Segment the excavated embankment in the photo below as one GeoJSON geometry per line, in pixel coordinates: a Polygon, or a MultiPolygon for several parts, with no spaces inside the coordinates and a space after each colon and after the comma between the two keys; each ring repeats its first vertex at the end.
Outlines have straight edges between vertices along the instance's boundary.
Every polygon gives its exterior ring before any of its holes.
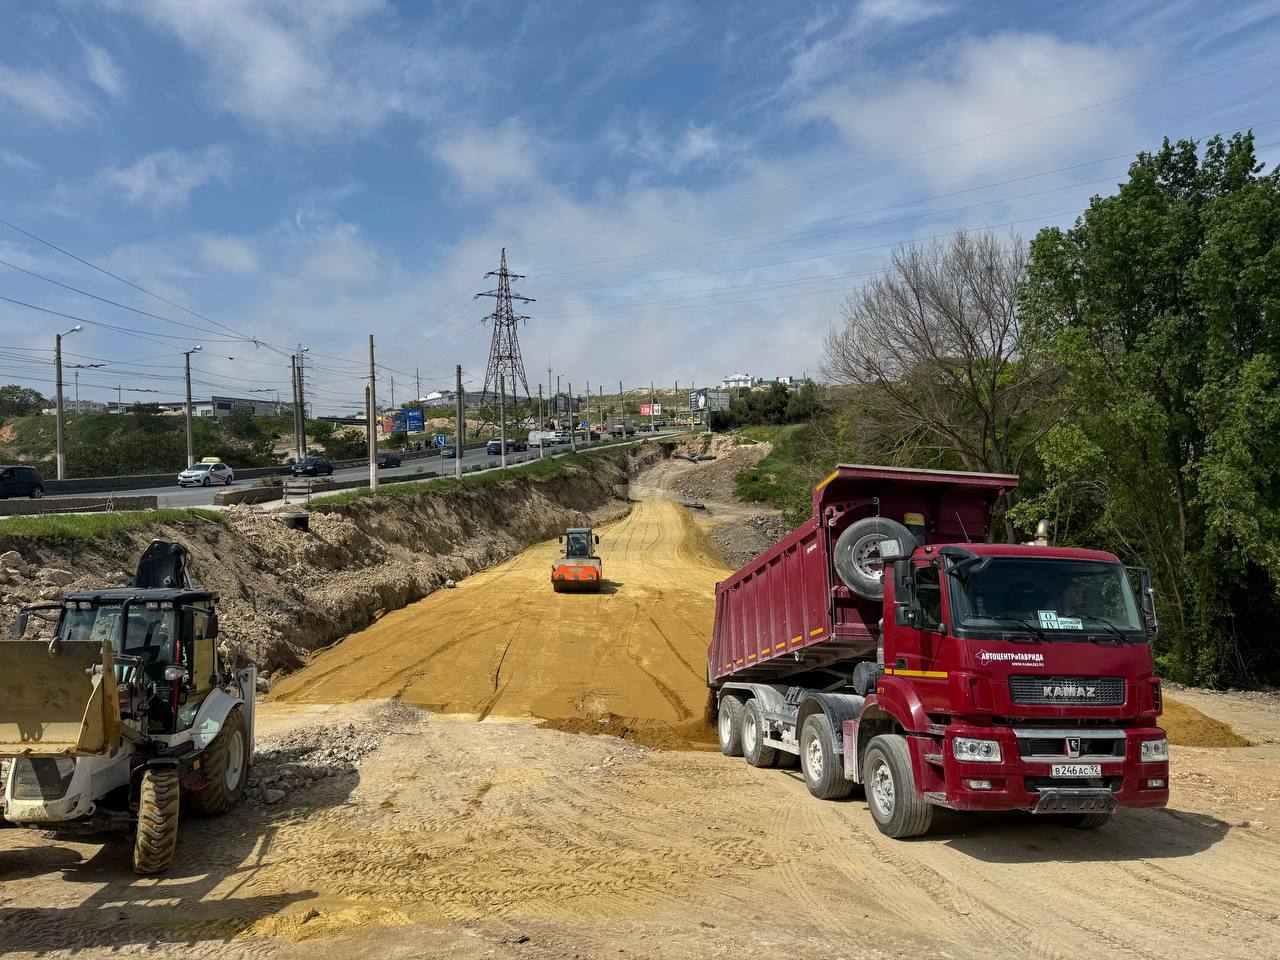
{"type": "Polygon", "coordinates": [[[296,668],[307,655],[452,581],[511,557],[528,546],[561,533],[566,526],[598,523],[625,515],[629,505],[621,495],[632,474],[661,458],[665,451],[655,443],[592,456],[588,466],[568,466],[556,477],[536,477],[514,473],[503,480],[414,495],[389,495],[336,505],[313,500],[309,533],[287,529],[260,507],[229,508],[226,525],[198,517],[136,530],[107,539],[68,541],[35,537],[6,537],[0,527],[0,617],[6,623],[19,605],[56,597],[65,590],[128,582],[141,551],[155,536],[180,541],[190,549],[196,581],[221,592],[222,634],[244,644],[266,672],[296,668]]]}

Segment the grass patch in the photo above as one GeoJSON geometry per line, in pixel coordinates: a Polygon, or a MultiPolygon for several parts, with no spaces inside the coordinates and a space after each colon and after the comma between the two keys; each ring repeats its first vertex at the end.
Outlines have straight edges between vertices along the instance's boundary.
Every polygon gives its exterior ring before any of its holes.
{"type": "Polygon", "coordinates": [[[788,428],[772,425],[742,427],[734,432],[734,445],[749,445],[762,442],[775,442],[780,432],[788,428]]]}
{"type": "Polygon", "coordinates": [[[226,516],[220,511],[196,508],[190,509],[171,509],[21,516],[0,519],[0,542],[15,539],[37,539],[53,542],[85,541],[115,536],[125,532],[199,518],[226,526],[226,516]]]}
{"type": "Polygon", "coordinates": [[[812,488],[829,471],[815,454],[811,424],[798,424],[782,427],[747,427],[741,433],[756,441],[767,439],[773,443],[773,449],[756,467],[740,472],[735,479],[735,494],[739,499],[750,502],[766,502],[780,510],[790,524],[799,525],[812,515],[812,488]],[[762,431],[772,431],[766,438],[762,431]]]}

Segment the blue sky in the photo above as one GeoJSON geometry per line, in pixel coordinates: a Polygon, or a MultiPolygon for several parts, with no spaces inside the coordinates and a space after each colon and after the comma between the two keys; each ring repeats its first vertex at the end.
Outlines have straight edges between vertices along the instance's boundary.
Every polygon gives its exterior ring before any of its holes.
{"type": "MultiPolygon", "coordinates": [[[[1267,161],[1280,156],[1280,6],[1268,3],[955,3],[942,0],[864,0],[858,3],[696,2],[393,3],[389,0],[3,0],[0,4],[0,217],[172,302],[154,298],[1,225],[0,296],[100,323],[67,340],[68,362],[107,364],[81,373],[81,396],[114,397],[119,383],[137,399],[178,397],[182,351],[199,342],[196,393],[288,388],[287,345],[311,349],[317,409],[337,411],[358,403],[368,333],[404,398],[415,368],[428,386],[451,380],[454,363],[483,380],[488,301],[473,301],[504,245],[531,303],[520,336],[532,388],[551,366],[575,385],[712,382],[737,369],[766,376],[819,369],[822,338],[848,292],[884,263],[893,244],[985,226],[1029,236],[1043,223],[1070,223],[1091,194],[1113,190],[1134,150],[1156,146],[1161,136],[1196,136],[1254,126],[1267,161]],[[66,289],[67,285],[155,315],[149,318],[66,289]]],[[[73,321],[0,300],[0,378],[50,389],[52,338],[73,321]]]]}

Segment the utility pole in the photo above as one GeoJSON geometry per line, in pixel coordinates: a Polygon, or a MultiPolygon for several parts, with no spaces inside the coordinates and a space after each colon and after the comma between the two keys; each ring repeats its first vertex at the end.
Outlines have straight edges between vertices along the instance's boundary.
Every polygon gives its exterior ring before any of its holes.
{"type": "Polygon", "coordinates": [[[186,392],[186,402],[185,406],[186,428],[187,467],[191,468],[194,464],[192,412],[192,398],[190,360],[191,354],[202,349],[201,345],[197,345],[188,351],[184,351],[186,392]]]}
{"type": "MultiPolygon", "coordinates": [[[[547,415],[547,419],[552,418],[553,404],[553,396],[551,391],[552,373],[552,367],[549,366],[547,370],[548,374],[547,388],[548,394],[547,415]]],[[[544,425],[545,427],[546,420],[544,420],[544,425]]]]}
{"type": "Polygon", "coordinates": [[[465,403],[462,384],[462,366],[456,365],[456,416],[455,439],[455,476],[460,479],[463,473],[463,455],[465,439],[465,403]]]}
{"type": "Polygon", "coordinates": [[[299,448],[302,457],[306,457],[308,453],[305,422],[306,418],[305,387],[305,349],[299,341],[298,348],[297,386],[299,413],[299,448]]]}
{"type": "Polygon", "coordinates": [[[591,440],[591,433],[592,421],[590,401],[591,399],[591,394],[589,380],[586,383],[586,407],[587,431],[585,439],[588,444],[591,440]]]}
{"type": "Polygon", "coordinates": [[[651,380],[650,413],[650,432],[652,433],[654,429],[654,422],[655,416],[653,407],[655,394],[654,393],[654,384],[651,380]]]}
{"type": "Polygon", "coordinates": [[[79,332],[83,329],[82,325],[77,324],[67,331],[56,335],[55,348],[56,388],[56,464],[57,480],[65,479],[64,418],[61,341],[63,336],[79,332]]]}
{"type": "Polygon", "coordinates": [[[574,409],[574,399],[571,380],[568,384],[568,400],[570,423],[571,451],[576,451],[576,435],[578,426],[577,415],[574,409]]]}
{"type": "Polygon", "coordinates": [[[293,423],[293,431],[295,435],[295,462],[302,460],[302,449],[299,413],[298,370],[297,355],[291,355],[291,378],[292,400],[291,407],[293,423]]]}
{"type": "Polygon", "coordinates": [[[505,384],[503,379],[499,379],[499,420],[500,442],[501,446],[500,453],[500,467],[504,470],[507,466],[506,414],[505,411],[505,384]]]}
{"type": "Polygon", "coordinates": [[[422,398],[421,383],[419,371],[419,368],[415,366],[415,384],[416,388],[415,403],[421,402],[422,398]]]}
{"type": "Polygon", "coordinates": [[[545,454],[545,439],[543,432],[545,428],[545,419],[543,413],[543,395],[542,384],[539,384],[539,449],[539,459],[543,459],[545,454]]]}
{"type": "Polygon", "coordinates": [[[369,472],[370,481],[369,485],[371,490],[376,490],[378,486],[377,463],[377,433],[375,421],[378,411],[376,395],[376,369],[374,347],[374,336],[370,333],[369,338],[369,472]]]}
{"type": "MultiPolygon", "coordinates": [[[[621,413],[620,414],[621,419],[625,420],[625,400],[623,388],[623,383],[620,379],[619,384],[619,400],[621,413]]],[[[625,439],[625,423],[624,425],[623,435],[625,439]]]]}
{"type": "Polygon", "coordinates": [[[511,291],[511,281],[522,279],[524,275],[514,274],[507,269],[506,250],[504,246],[501,253],[499,270],[487,272],[486,277],[496,278],[498,284],[494,290],[478,293],[475,297],[495,297],[495,310],[483,321],[492,321],[493,333],[482,395],[482,403],[501,392],[496,388],[504,378],[510,383],[513,402],[517,402],[522,389],[526,399],[530,398],[517,332],[519,322],[529,320],[526,316],[515,314],[513,302],[530,303],[534,300],[511,291]]]}
{"type": "Polygon", "coordinates": [[[395,395],[394,372],[389,373],[390,397],[390,405],[394,415],[395,408],[395,395]]]}
{"type": "Polygon", "coordinates": [[[117,385],[118,397],[117,412],[122,415],[124,411],[122,401],[122,385],[117,385]]]}

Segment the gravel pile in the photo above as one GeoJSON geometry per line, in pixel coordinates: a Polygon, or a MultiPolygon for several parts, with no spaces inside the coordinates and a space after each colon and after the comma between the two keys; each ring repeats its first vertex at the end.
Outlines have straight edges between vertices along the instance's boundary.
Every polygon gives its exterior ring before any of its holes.
{"type": "Polygon", "coordinates": [[[270,748],[257,751],[243,798],[250,805],[279,803],[287,800],[308,789],[313,782],[332,777],[351,777],[357,775],[359,761],[378,748],[387,730],[385,725],[379,724],[360,727],[352,723],[300,729],[277,738],[270,748]]]}
{"type": "Polygon", "coordinates": [[[727,565],[736,569],[766,550],[790,532],[791,527],[781,515],[774,513],[762,513],[744,516],[729,523],[718,526],[711,531],[711,538],[719,549],[727,565]]]}

